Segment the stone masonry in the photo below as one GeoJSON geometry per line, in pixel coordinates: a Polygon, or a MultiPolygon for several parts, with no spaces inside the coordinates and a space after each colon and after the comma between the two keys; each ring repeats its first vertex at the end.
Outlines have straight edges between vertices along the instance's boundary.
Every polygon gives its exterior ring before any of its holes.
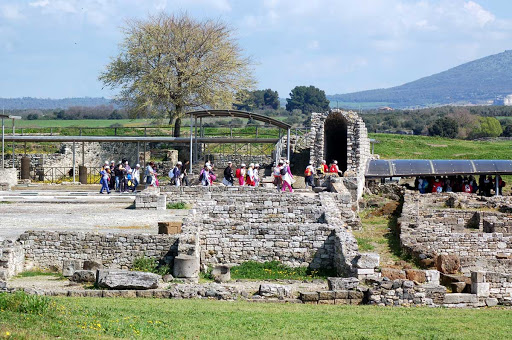
{"type": "Polygon", "coordinates": [[[354,192],[353,197],[356,201],[362,196],[365,180],[365,174],[367,163],[370,157],[370,144],[366,128],[363,120],[355,112],[338,110],[333,110],[325,113],[312,113],[311,126],[311,130],[309,135],[310,155],[310,160],[315,166],[319,166],[322,160],[326,158],[325,135],[325,129],[324,125],[327,118],[332,114],[340,113],[346,121],[347,125],[347,148],[346,152],[347,158],[347,169],[344,178],[345,186],[350,190],[354,192]]]}

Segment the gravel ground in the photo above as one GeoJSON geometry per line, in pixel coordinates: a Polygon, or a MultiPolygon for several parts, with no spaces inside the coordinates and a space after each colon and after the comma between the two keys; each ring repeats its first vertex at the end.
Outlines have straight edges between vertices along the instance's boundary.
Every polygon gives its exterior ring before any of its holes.
{"type": "Polygon", "coordinates": [[[0,239],[14,239],[27,230],[37,230],[60,231],[58,230],[109,233],[136,233],[155,234],[159,231],[156,223],[166,221],[180,221],[190,212],[186,210],[142,210],[128,209],[132,204],[122,203],[25,203],[16,203],[0,204],[0,239]]]}

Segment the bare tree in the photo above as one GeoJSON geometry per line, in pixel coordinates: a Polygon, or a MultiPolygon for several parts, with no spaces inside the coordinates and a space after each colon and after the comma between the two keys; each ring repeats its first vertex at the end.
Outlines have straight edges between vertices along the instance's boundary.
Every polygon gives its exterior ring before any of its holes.
{"type": "Polygon", "coordinates": [[[168,115],[170,125],[175,122],[174,136],[180,136],[181,119],[187,109],[203,107],[201,108],[231,107],[237,93],[241,90],[251,88],[254,82],[252,75],[251,62],[250,58],[242,56],[242,51],[233,36],[233,31],[224,23],[212,20],[198,21],[185,14],[173,15],[162,13],[144,20],[130,20],[123,29],[124,39],[120,46],[120,53],[109,64],[99,78],[107,87],[122,89],[116,99],[127,104],[132,111],[140,115],[163,114],[168,115]]]}

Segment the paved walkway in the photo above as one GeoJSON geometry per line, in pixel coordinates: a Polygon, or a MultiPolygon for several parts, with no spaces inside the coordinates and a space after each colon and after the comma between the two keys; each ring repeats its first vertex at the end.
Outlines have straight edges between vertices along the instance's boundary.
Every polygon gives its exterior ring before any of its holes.
{"type": "Polygon", "coordinates": [[[59,231],[57,230],[96,232],[103,233],[137,233],[156,234],[158,230],[157,223],[164,221],[180,221],[189,214],[189,210],[137,210],[133,209],[134,196],[128,195],[100,195],[96,193],[85,194],[81,193],[62,192],[56,193],[38,192],[22,195],[18,192],[0,192],[0,239],[14,239],[27,230],[38,230],[59,231]]]}

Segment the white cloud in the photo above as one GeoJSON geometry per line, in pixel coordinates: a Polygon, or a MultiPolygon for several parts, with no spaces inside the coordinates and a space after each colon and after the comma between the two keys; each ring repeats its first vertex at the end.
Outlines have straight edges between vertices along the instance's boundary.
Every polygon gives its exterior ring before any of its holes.
{"type": "Polygon", "coordinates": [[[16,20],[24,18],[18,5],[10,4],[4,4],[0,6],[0,15],[6,19],[11,20],[16,20]]]}
{"type": "Polygon", "coordinates": [[[464,8],[467,13],[471,16],[478,22],[480,26],[483,26],[495,20],[495,16],[491,13],[482,8],[480,5],[472,1],[471,1],[464,3],[464,8]]]}
{"type": "Polygon", "coordinates": [[[49,0],[41,0],[37,1],[31,2],[30,1],[29,6],[36,7],[45,7],[49,4],[49,0]]]}

